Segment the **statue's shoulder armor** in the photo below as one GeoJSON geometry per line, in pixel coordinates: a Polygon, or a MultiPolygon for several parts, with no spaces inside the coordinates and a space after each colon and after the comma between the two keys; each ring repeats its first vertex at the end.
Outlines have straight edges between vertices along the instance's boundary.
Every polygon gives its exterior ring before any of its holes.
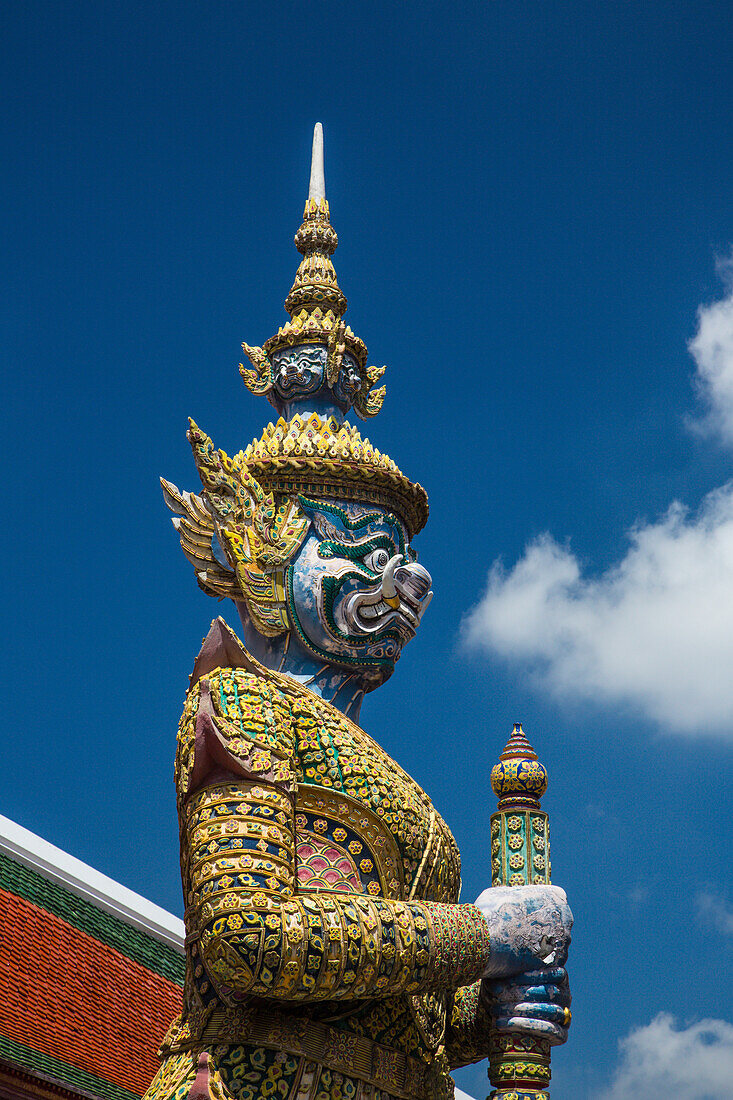
{"type": "MultiPolygon", "coordinates": [[[[179,794],[184,795],[190,789],[194,760],[200,758],[203,739],[217,747],[234,763],[240,762],[251,777],[273,778],[277,781],[287,781],[292,774],[290,762],[294,751],[294,725],[289,698],[268,675],[240,667],[218,667],[202,675],[189,689],[179,725],[176,761],[176,783],[179,794]]],[[[241,770],[237,767],[232,767],[236,774],[241,770]]]]}
{"type": "Polygon", "coordinates": [[[266,671],[253,671],[238,667],[216,669],[204,678],[208,682],[214,707],[218,717],[244,733],[252,740],[256,740],[264,746],[292,751],[292,736],[293,724],[291,702],[266,671]]]}

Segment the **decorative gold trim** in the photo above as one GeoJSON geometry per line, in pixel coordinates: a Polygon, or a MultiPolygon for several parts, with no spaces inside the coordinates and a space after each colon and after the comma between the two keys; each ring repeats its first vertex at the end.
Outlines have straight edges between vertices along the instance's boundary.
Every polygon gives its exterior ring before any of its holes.
{"type": "Polygon", "coordinates": [[[304,1015],[288,1014],[261,1003],[254,1005],[216,1010],[209,1019],[201,1036],[194,1043],[170,1044],[165,1053],[222,1044],[244,1044],[278,1050],[315,1061],[318,1065],[346,1075],[379,1089],[400,1100],[432,1100],[437,1095],[431,1067],[395,1048],[383,1046],[366,1037],[331,1027],[304,1015]]]}
{"type": "MultiPolygon", "coordinates": [[[[408,896],[408,900],[413,900],[420,885],[422,875],[427,862],[430,855],[435,835],[435,829],[437,818],[437,814],[433,806],[431,807],[428,839],[425,848],[421,862],[415,875],[408,896]]],[[[427,886],[431,876],[433,868],[432,863],[424,886],[427,886]]]]}

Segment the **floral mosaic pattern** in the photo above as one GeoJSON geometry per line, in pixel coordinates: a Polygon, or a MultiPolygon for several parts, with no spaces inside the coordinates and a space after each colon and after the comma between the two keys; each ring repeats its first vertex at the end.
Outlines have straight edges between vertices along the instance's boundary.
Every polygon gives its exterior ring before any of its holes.
{"type": "Polygon", "coordinates": [[[191,688],[181,721],[176,769],[183,842],[182,857],[190,946],[183,1020],[171,1032],[165,1049],[180,1073],[181,1055],[206,1043],[225,1093],[237,1100],[258,1096],[327,1096],[332,1100],[353,1082],[354,1096],[436,1097],[449,1087],[448,1062],[440,1054],[446,1026],[446,995],[480,975],[490,951],[485,922],[474,906],[456,905],[460,872],[455,841],[423,792],[372,740],[339,712],[289,680],[259,669],[253,661],[251,669],[223,668],[209,673],[191,688]],[[302,1040],[284,1042],[282,1027],[304,1021],[312,1034],[321,1009],[340,1002],[363,1003],[364,1011],[335,1015],[345,1041],[364,1044],[372,1067],[350,1075],[323,1049],[307,1093],[304,1081],[309,1053],[302,1040]],[[263,1011],[248,1015],[252,995],[306,1013],[262,1032],[263,1011]],[[219,780],[209,785],[200,757],[208,740],[215,739],[219,780]],[[238,1061],[223,1063],[216,1052],[225,1049],[244,1051],[238,1061]],[[221,765],[230,760],[231,782],[221,780],[221,765]],[[394,1077],[390,1079],[388,1050],[394,1052],[394,1077]]]}

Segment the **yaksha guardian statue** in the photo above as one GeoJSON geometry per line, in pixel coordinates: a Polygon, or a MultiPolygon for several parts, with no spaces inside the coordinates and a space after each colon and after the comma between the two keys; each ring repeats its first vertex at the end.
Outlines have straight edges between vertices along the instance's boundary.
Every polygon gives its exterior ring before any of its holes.
{"type": "Polygon", "coordinates": [[[491,1031],[520,1032],[531,1042],[564,1042],[569,1018],[565,963],[571,918],[562,891],[550,886],[486,891],[476,905],[459,903],[460,857],[450,830],[423,791],[358,725],[361,700],[390,676],[403,647],[415,634],[431,599],[431,579],[410,545],[428,517],[427,495],[344,419],[352,408],[361,419],[379,412],[385,388],[374,388],[384,370],[367,366],[367,348],[341,320],[346,306],[331,260],[337,241],[324,191],[321,125],[316,127],[310,191],[296,244],[303,257],[285,305],[292,317],[262,348],[243,345],[251,366],[239,368],[250,392],[266,395],[280,417],[243,451],[231,459],[192,421],[188,435],[204,490],[199,497],[162,482],[182,546],[205,593],[234,600],[242,618],[243,643],[217,618],[194,665],[179,730],[175,774],[179,807],[187,966],[182,1017],[173,1022],[162,1047],[162,1066],[147,1094],[148,1100],[203,1098],[317,1100],[436,1100],[454,1095],[450,1069],[487,1057],[491,1031]]]}

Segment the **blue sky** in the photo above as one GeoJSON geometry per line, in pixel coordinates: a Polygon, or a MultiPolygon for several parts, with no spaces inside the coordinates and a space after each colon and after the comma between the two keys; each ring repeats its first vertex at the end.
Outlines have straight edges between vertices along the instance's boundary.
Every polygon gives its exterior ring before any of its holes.
{"type": "MultiPolygon", "coordinates": [[[[324,122],[328,198],[341,243],[335,259],[351,325],[388,369],[386,406],[367,434],[430,492],[431,519],[417,546],[436,583],[434,604],[390,683],[364,703],[362,723],[423,784],[454,829],[464,857],[464,897],[471,901],[488,882],[489,769],[520,718],[548,768],[554,880],[566,887],[577,918],[570,970],[575,997],[571,1040],[552,1060],[557,1098],[722,1100],[733,1069],[733,1027],[728,978],[733,937],[733,837],[729,817],[733,752],[733,491],[733,310],[727,261],[733,245],[731,19],[727,4],[672,1],[602,5],[494,0],[466,4],[30,3],[5,8],[1,67],[5,292],[0,303],[5,366],[6,753],[0,811],[178,914],[181,910],[172,768],[175,730],[192,661],[211,618],[223,608],[199,593],[167,517],[156,478],[196,488],[185,430],[189,414],[229,452],[260,433],[270,407],[246,393],[237,373],[240,342],[262,343],[285,318],[282,306],[299,258],[292,244],[306,191],[312,123],[324,122]]],[[[461,1075],[465,1091],[484,1096],[485,1068],[461,1075]]]]}

